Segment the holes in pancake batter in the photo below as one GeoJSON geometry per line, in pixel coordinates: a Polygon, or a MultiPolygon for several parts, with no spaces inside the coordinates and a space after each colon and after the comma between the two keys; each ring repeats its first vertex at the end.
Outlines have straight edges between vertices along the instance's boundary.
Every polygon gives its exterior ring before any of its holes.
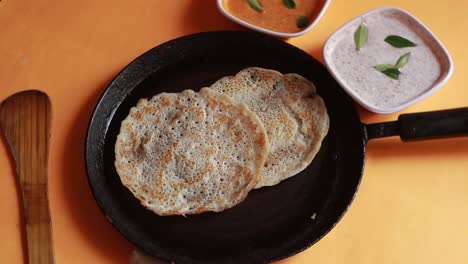
{"type": "Polygon", "coordinates": [[[175,130],[174,126],[173,128],[172,126],[171,130],[175,130]]]}
{"type": "Polygon", "coordinates": [[[268,167],[269,165],[270,164],[266,163],[265,162],[264,167],[268,167]]]}
{"type": "Polygon", "coordinates": [[[187,98],[187,101],[190,102],[191,100],[191,98],[187,98]]]}

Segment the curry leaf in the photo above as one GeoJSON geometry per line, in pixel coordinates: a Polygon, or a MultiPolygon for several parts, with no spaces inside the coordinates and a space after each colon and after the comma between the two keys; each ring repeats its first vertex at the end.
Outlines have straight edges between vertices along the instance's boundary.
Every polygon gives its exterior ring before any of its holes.
{"type": "Polygon", "coordinates": [[[392,78],[396,80],[398,80],[400,73],[400,69],[406,65],[407,64],[411,54],[410,52],[404,54],[399,58],[394,66],[390,64],[381,64],[374,66],[375,69],[392,78]]]}
{"type": "Polygon", "coordinates": [[[399,48],[411,47],[415,47],[416,45],[416,44],[409,40],[400,36],[394,35],[390,35],[385,38],[385,42],[386,42],[394,47],[399,48]]]}
{"type": "Polygon", "coordinates": [[[298,28],[302,28],[306,27],[309,23],[309,21],[308,17],[304,16],[302,16],[297,19],[297,23],[296,24],[298,28]]]}
{"type": "Polygon", "coordinates": [[[263,11],[263,6],[257,1],[259,0],[248,0],[248,2],[251,8],[258,12],[262,13],[263,11]]]}
{"type": "Polygon", "coordinates": [[[401,72],[400,73],[399,69],[395,68],[391,68],[381,71],[379,72],[381,72],[389,77],[393,79],[398,80],[399,76],[401,72]]]}
{"type": "Polygon", "coordinates": [[[407,52],[409,53],[406,53],[400,57],[397,61],[395,65],[395,69],[396,68],[400,69],[407,64],[411,54],[411,52],[407,52]]]}
{"type": "Polygon", "coordinates": [[[355,44],[357,49],[361,49],[366,43],[368,39],[368,29],[363,22],[354,33],[354,38],[355,44]]]}
{"type": "Polygon", "coordinates": [[[375,68],[375,69],[382,72],[383,71],[388,69],[392,69],[396,67],[390,64],[380,64],[373,67],[375,68]]]}
{"type": "Polygon", "coordinates": [[[295,2],[293,1],[295,0],[283,0],[284,5],[288,8],[290,9],[294,9],[296,6],[295,2]]]}

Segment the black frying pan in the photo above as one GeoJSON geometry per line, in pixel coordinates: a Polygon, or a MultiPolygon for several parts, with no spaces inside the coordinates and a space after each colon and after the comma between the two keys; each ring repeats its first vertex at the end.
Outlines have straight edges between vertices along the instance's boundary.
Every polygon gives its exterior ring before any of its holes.
{"type": "Polygon", "coordinates": [[[345,94],[323,66],[308,54],[282,41],[256,33],[242,32],[210,32],[187,36],[168,42],[150,50],[128,65],[109,85],[96,107],[90,122],[86,142],[86,163],[89,183],[98,205],[109,220],[122,235],[151,255],[178,263],[263,263],[291,256],[309,247],[330,231],[349,207],[358,188],[363,170],[366,143],[370,138],[398,135],[407,140],[468,133],[468,109],[462,109],[400,116],[399,121],[369,125],[361,123],[353,101],[345,94]],[[252,191],[244,202],[233,208],[220,213],[206,213],[185,218],[180,216],[160,217],[145,209],[122,184],[114,168],[114,146],[121,122],[141,97],[150,97],[161,92],[177,92],[187,89],[197,89],[209,85],[221,77],[234,74],[244,67],[255,66],[274,69],[284,73],[293,72],[304,76],[315,83],[327,106],[331,122],[329,133],[323,143],[320,151],[310,166],[302,172],[276,186],[252,191]]]}

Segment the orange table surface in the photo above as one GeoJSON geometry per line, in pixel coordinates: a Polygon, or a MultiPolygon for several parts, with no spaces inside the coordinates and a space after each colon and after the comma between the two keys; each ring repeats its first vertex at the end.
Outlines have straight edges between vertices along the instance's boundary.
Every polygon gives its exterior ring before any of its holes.
{"type": "MultiPolygon", "coordinates": [[[[51,98],[53,110],[52,133],[49,163],[49,189],[56,263],[128,263],[129,256],[134,247],[115,231],[98,209],[88,187],[85,172],[83,151],[85,132],[93,107],[109,82],[126,64],[145,51],[168,40],[187,34],[203,31],[241,28],[219,14],[213,0],[186,0],[168,1],[156,0],[108,1],[0,0],[0,101],[16,92],[27,89],[39,89],[48,93],[51,98]]],[[[403,143],[397,138],[382,139],[369,142],[364,177],[356,199],[343,219],[328,235],[308,250],[278,263],[357,263],[361,264],[420,263],[468,263],[468,137],[413,143],[403,143]]],[[[468,106],[468,17],[468,1],[452,0],[439,1],[407,0],[382,1],[372,0],[333,0],[328,10],[313,30],[305,35],[288,41],[322,61],[321,51],[326,38],[340,26],[359,14],[380,6],[396,6],[408,10],[429,27],[447,47],[454,61],[454,73],[446,85],[431,97],[402,112],[412,112],[468,106]]],[[[13,165],[4,140],[0,143],[0,263],[24,263],[18,198],[13,165]]],[[[361,119],[365,122],[394,120],[398,114],[386,115],[372,114],[360,108],[361,119]]]]}

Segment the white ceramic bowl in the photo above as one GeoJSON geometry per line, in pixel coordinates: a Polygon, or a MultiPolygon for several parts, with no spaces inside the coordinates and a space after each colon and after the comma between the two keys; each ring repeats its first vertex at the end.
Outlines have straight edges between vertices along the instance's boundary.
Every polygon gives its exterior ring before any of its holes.
{"type": "MultiPolygon", "coordinates": [[[[444,85],[453,72],[453,62],[447,50],[443,45],[431,31],[417,19],[412,15],[402,9],[391,7],[382,7],[361,15],[347,23],[330,36],[323,49],[323,53],[326,66],[332,75],[341,86],[354,100],[367,109],[373,112],[385,114],[397,112],[426,98],[433,94],[444,85]],[[423,39],[428,40],[424,42],[436,56],[440,67],[440,74],[434,82],[422,92],[400,104],[393,107],[378,107],[374,104],[370,103],[370,99],[355,91],[351,87],[344,77],[345,74],[341,72],[337,68],[332,59],[337,44],[345,38],[353,38],[353,34],[356,29],[363,21],[385,15],[394,15],[405,21],[407,28],[412,31],[423,39]]],[[[385,87],[378,87],[378,89],[385,89],[385,87]]],[[[395,48],[388,45],[389,49],[395,48]]],[[[409,49],[415,49],[419,46],[417,46],[409,49]]],[[[371,34],[370,28],[369,35],[371,34]]],[[[370,67],[369,69],[375,70],[370,67]]]]}
{"type": "MultiPolygon", "coordinates": [[[[286,38],[298,37],[310,31],[317,23],[323,15],[326,10],[330,4],[331,0],[325,0],[321,9],[315,18],[310,23],[307,27],[302,30],[298,32],[292,33],[288,33],[278,32],[266,29],[249,23],[236,17],[228,12],[225,8],[223,4],[224,0],[217,0],[218,10],[226,17],[236,23],[248,28],[259,32],[277,37],[286,38]]],[[[264,1],[270,1],[266,0],[264,1]]]]}

